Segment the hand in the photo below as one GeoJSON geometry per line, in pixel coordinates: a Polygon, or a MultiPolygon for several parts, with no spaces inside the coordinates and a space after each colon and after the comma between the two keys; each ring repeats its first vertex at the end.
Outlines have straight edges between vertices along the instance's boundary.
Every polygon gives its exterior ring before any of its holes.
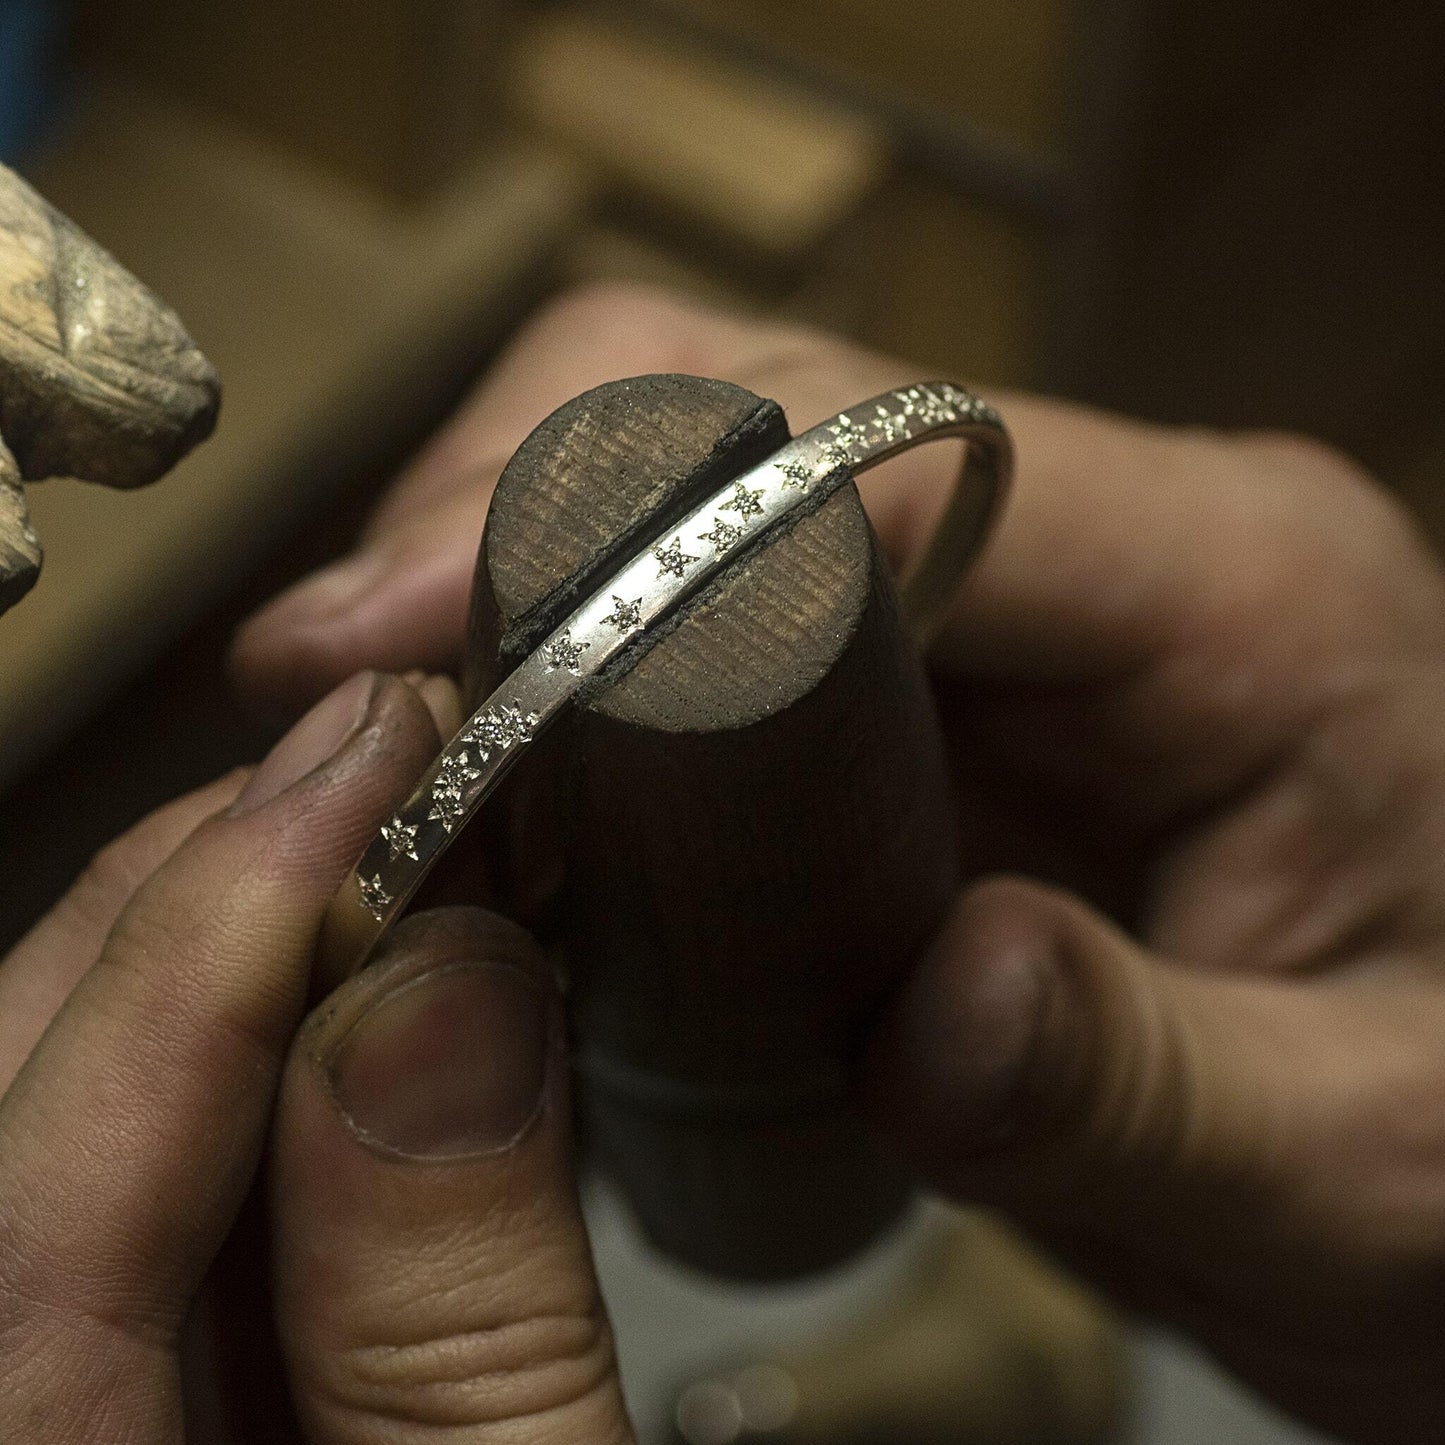
{"type": "Polygon", "coordinates": [[[164,809],[104,852],[79,884],[0,965],[0,1433],[7,1444],[280,1445],[417,1445],[437,1439],[588,1445],[631,1441],[572,1181],[558,1003],[546,965],[516,926],[469,908],[417,915],[396,932],[382,957],[301,1021],[321,915],[357,852],[440,745],[430,712],[407,685],[363,673],[319,704],[252,776],[234,775],[164,809]],[[264,1187],[254,1184],[271,1128],[264,1187]]]}
{"type": "MultiPolygon", "coordinates": [[[[1404,1444],[1445,1439],[1445,606],[1440,570],[1397,506],[1338,455],[1298,439],[1155,429],[1021,396],[997,400],[1018,441],[1020,475],[998,535],[960,595],[933,659],[955,763],[971,875],[1014,874],[972,883],[872,1038],[858,1086],[882,1133],[953,1197],[999,1206],[1118,1299],[1187,1328],[1255,1386],[1303,1416],[1357,1440],[1404,1444]]],[[[296,700],[359,665],[455,667],[463,644],[465,597],[490,488],[504,459],[536,421],[576,391],[614,376],[676,369],[727,378],[782,401],[796,429],[910,377],[909,369],[808,332],[709,315],[648,293],[621,288],[566,299],[531,325],[460,414],[398,482],[351,560],[280,597],[239,635],[235,666],[253,694],[296,700]]],[[[950,479],[939,448],[924,448],[865,478],[862,489],[877,528],[900,567],[917,553],[950,479]]]]}

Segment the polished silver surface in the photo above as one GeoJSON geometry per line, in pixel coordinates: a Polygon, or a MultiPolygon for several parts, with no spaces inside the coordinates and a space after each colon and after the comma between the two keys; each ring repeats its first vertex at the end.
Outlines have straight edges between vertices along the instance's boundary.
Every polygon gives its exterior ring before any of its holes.
{"type": "Polygon", "coordinates": [[[951,382],[931,382],[887,392],[809,429],[711,496],[649,543],[574,611],[512,672],[447,745],[414,792],[369,845],[329,911],[322,939],[323,965],[348,972],[364,961],[450,843],[527,748],[589,685],[614,666],[624,669],[647,649],[653,629],[769,533],[817,506],[850,477],[924,441],[955,435],[969,443],[956,491],[923,559],[902,586],[903,606],[917,634],[926,634],[987,531],[1011,471],[1011,444],[996,411],[951,382]]]}

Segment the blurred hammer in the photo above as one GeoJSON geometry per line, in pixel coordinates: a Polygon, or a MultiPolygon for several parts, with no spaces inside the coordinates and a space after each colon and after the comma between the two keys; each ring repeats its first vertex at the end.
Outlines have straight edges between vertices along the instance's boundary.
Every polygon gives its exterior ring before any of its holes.
{"type": "Polygon", "coordinates": [[[12,172],[0,166],[0,614],[33,586],[43,560],[39,540],[29,525],[21,482],[66,475],[119,488],[138,487],[161,476],[214,428],[220,400],[220,382],[173,312],[112,258],[12,172]]]}

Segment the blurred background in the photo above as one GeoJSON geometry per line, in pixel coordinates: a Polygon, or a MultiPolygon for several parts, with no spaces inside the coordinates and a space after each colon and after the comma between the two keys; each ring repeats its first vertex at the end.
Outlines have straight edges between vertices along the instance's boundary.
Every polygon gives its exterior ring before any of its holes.
{"type": "MultiPolygon", "coordinates": [[[[656,280],[704,298],[816,322],[965,381],[1047,390],[1166,420],[1300,428],[1345,447],[1378,472],[1445,537],[1445,91],[1445,6],[1423,0],[1291,5],[1269,0],[960,0],[906,9],[874,0],[642,0],[604,4],[460,0],[0,0],[0,155],[178,309],[227,385],[219,434],[159,487],[131,496],[71,485],[32,488],[32,515],[49,552],[43,585],[0,625],[0,862],[0,944],[20,933],[100,844],[150,806],[264,750],[271,731],[236,714],[219,665],[233,624],[279,586],[342,551],[378,490],[522,318],[559,287],[602,276],[656,280]]],[[[694,1445],[740,1439],[740,1406],[704,1394],[679,1426],[678,1391],[721,1361],[774,1354],[917,1291],[918,1261],[951,1247],[953,1223],[931,1213],[845,1277],[779,1295],[708,1287],[647,1260],[602,1192],[593,1201],[599,1248],[647,1445],[684,1435],[694,1445]]],[[[1009,1399],[1061,1394],[1069,1349],[1084,1376],[1076,1429],[1045,1419],[964,1436],[916,1423],[908,1441],[1301,1441],[1172,1342],[1132,1336],[1116,1350],[1108,1320],[1050,1280],[1040,1293],[1040,1343],[1009,1399]]],[[[940,1350],[953,1390],[987,1395],[1001,1368],[951,1337],[940,1350]]],[[[922,1367],[912,1394],[945,1389],[922,1367]]]]}

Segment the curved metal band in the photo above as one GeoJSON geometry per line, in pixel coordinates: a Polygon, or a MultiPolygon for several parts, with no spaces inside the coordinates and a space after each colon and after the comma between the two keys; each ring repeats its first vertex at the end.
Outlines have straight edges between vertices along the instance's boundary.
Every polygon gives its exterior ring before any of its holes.
{"type": "Polygon", "coordinates": [[[575,610],[514,670],[450,741],[405,803],[372,840],[329,908],[322,932],[319,963],[327,977],[345,976],[364,962],[460,830],[528,747],[590,686],[606,685],[648,649],[658,624],[769,533],[817,507],[850,477],[925,441],[957,436],[968,442],[966,459],[952,498],[923,558],[902,586],[903,609],[915,636],[924,639],[936,624],[959,577],[987,535],[1012,471],[1012,444],[995,410],[952,383],[932,382],[887,392],[806,431],[710,497],[636,555],[575,610]]]}

